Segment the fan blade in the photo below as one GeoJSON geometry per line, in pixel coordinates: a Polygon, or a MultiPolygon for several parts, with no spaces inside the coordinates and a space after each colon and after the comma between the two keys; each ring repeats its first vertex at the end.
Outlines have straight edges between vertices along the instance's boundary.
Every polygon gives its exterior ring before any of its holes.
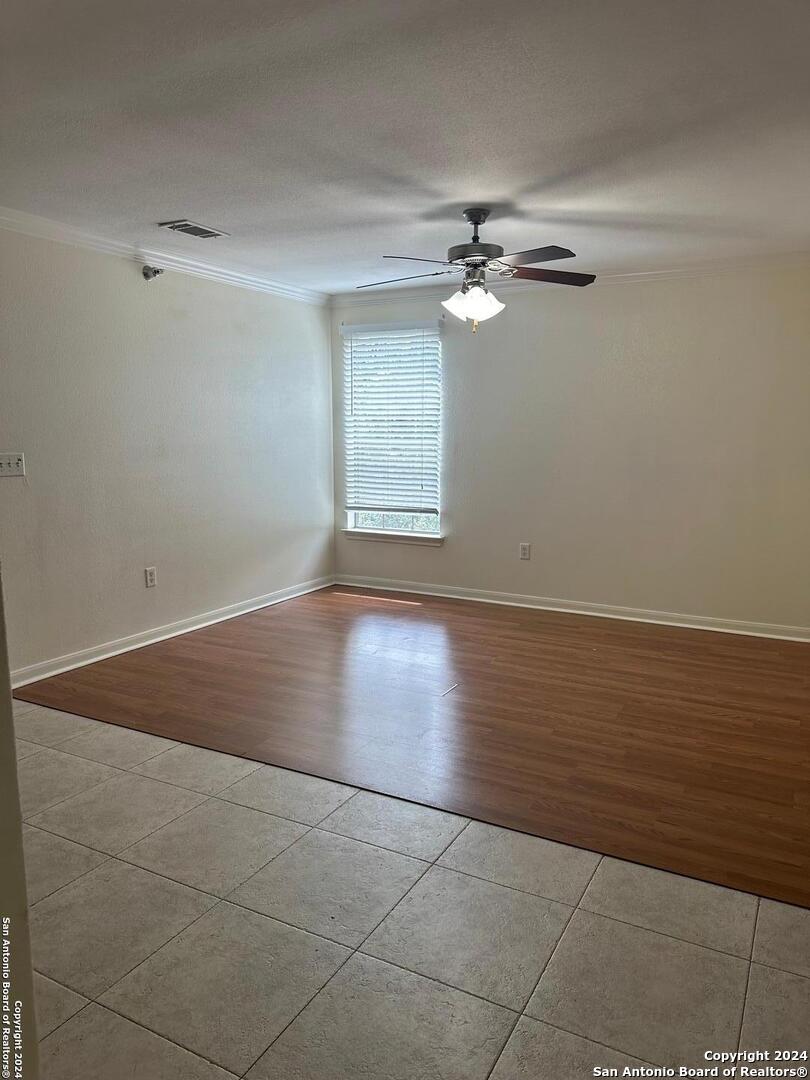
{"type": "Polygon", "coordinates": [[[438,271],[425,274],[413,275],[395,279],[389,279],[356,287],[358,289],[362,289],[390,283],[428,277],[429,276],[437,276],[451,274],[457,271],[455,270],[450,270],[438,271]]]}
{"type": "Polygon", "coordinates": [[[402,256],[383,256],[383,258],[413,261],[417,261],[441,264],[442,265],[449,265],[446,260],[424,259],[425,258],[402,256]]]}
{"type": "Polygon", "coordinates": [[[575,286],[587,286],[595,280],[595,275],[543,269],[527,268],[519,268],[512,277],[520,279],[529,279],[544,282],[556,283],[575,286]]]}
{"type": "Polygon", "coordinates": [[[567,249],[554,245],[515,253],[501,257],[498,261],[514,266],[520,266],[574,257],[575,253],[567,249]]]}

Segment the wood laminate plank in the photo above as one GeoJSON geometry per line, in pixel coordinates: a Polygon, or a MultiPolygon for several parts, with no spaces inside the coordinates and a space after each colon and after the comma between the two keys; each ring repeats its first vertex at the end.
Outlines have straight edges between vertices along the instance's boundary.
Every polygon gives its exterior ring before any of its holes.
{"type": "Polygon", "coordinates": [[[336,586],[26,686],[15,697],[178,740],[310,773],[773,898],[810,906],[810,645],[418,595],[391,594],[336,586]]]}

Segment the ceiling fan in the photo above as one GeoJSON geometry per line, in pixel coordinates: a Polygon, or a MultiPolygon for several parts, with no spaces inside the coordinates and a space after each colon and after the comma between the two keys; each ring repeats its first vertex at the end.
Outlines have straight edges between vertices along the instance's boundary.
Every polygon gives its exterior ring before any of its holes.
{"type": "Polygon", "coordinates": [[[506,307],[486,287],[487,272],[505,279],[515,278],[584,287],[595,281],[595,275],[532,267],[528,264],[554,261],[575,256],[573,251],[554,245],[504,255],[503,246],[481,242],[478,231],[489,215],[489,208],[475,207],[463,210],[463,216],[474,229],[471,243],[452,246],[448,251],[446,260],[427,259],[405,256],[383,256],[388,258],[439,264],[448,269],[361,285],[356,288],[363,289],[396,282],[457,273],[464,273],[460,290],[441,303],[449,312],[463,321],[472,320],[474,333],[478,322],[493,317],[506,307]]]}

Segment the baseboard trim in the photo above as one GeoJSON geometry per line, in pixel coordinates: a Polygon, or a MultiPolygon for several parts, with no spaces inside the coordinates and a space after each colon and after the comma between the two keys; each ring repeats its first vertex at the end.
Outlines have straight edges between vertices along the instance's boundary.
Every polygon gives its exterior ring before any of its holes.
{"type": "Polygon", "coordinates": [[[404,592],[616,619],[742,635],[810,643],[810,628],[716,618],[559,599],[383,578],[339,574],[319,578],[146,631],[14,670],[10,674],[13,689],[126,652],[130,651],[328,587],[334,584],[399,592],[404,592]]]}
{"type": "Polygon", "coordinates": [[[274,605],[289,599],[325,588],[334,583],[333,576],[324,576],[215,610],[48,660],[11,671],[11,681],[13,689],[126,652],[133,650],[257,610],[274,605]]]}
{"type": "Polygon", "coordinates": [[[799,627],[701,616],[534,596],[382,578],[337,574],[335,584],[400,592],[406,592],[489,603],[609,618],[733,634],[802,642],[810,642],[810,627],[799,627]]]}

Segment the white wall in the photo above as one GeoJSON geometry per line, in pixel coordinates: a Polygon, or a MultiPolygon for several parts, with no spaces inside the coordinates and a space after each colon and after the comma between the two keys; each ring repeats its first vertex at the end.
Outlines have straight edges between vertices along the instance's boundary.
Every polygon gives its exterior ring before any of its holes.
{"type": "Polygon", "coordinates": [[[32,970],[30,952],[30,934],[17,771],[17,763],[3,605],[3,588],[0,580],[0,849],[4,869],[0,875],[0,914],[11,920],[8,926],[8,943],[10,947],[10,986],[7,992],[10,1002],[20,1001],[22,1005],[23,1073],[25,1080],[36,1080],[39,1075],[32,970]]]}
{"type": "MultiPolygon", "coordinates": [[[[574,289],[550,288],[503,293],[508,309],[474,335],[449,318],[444,339],[445,396],[444,547],[432,548],[336,539],[339,573],[785,626],[810,627],[810,266],[574,289]],[[534,545],[531,563],[516,558],[520,541],[534,545]]],[[[12,668],[22,668],[328,575],[334,570],[328,316],[316,306],[171,273],[146,286],[134,261],[0,231],[0,450],[25,450],[28,477],[0,481],[0,555],[4,568],[12,668]],[[158,567],[158,588],[143,588],[143,567],[158,567]]],[[[439,299],[378,296],[364,304],[338,305],[333,313],[336,518],[343,526],[339,323],[437,317],[439,299]]]]}
{"type": "MultiPolygon", "coordinates": [[[[810,266],[761,271],[736,271],[631,284],[599,284],[583,290],[548,287],[502,293],[508,309],[471,336],[470,329],[448,316],[444,341],[445,402],[443,499],[446,542],[441,549],[337,538],[338,573],[488,590],[713,618],[810,628],[810,266]],[[530,563],[517,559],[521,540],[534,545],[530,563]]],[[[333,314],[337,526],[343,526],[339,325],[438,316],[439,299],[396,300],[377,293],[376,303],[337,305],[333,314]]]]}
{"type": "Polygon", "coordinates": [[[26,452],[27,479],[0,479],[0,556],[3,564],[12,669],[55,658],[332,573],[333,522],[328,318],[324,308],[170,272],[147,286],[136,262],[2,231],[0,241],[0,449],[26,452]],[[158,587],[145,590],[142,570],[157,566],[158,587]]]}

